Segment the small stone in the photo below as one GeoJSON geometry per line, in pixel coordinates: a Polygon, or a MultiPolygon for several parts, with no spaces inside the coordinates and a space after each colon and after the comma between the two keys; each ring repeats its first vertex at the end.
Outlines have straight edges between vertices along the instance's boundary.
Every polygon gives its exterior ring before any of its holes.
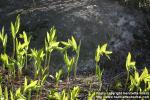
{"type": "Polygon", "coordinates": [[[132,26],[136,26],[136,25],[135,21],[131,21],[129,24],[132,26]]]}

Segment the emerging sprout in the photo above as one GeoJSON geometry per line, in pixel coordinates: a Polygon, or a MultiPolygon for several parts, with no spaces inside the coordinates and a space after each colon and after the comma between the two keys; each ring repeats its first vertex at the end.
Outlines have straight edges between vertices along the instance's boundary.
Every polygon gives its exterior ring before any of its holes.
{"type": "Polygon", "coordinates": [[[130,91],[134,91],[136,89],[137,92],[141,92],[148,91],[150,90],[150,74],[149,74],[147,69],[146,66],[141,75],[138,75],[140,74],[136,71],[134,72],[134,76],[130,75],[130,80],[131,82],[129,87],[130,91]],[[141,84],[142,86],[142,82],[144,82],[145,85],[143,89],[142,88],[141,84]]]}
{"type": "Polygon", "coordinates": [[[4,34],[4,27],[3,27],[1,32],[0,33],[0,40],[2,43],[4,51],[4,53],[6,53],[6,49],[7,41],[7,34],[4,34]]]}
{"type": "Polygon", "coordinates": [[[55,76],[56,80],[56,85],[58,88],[58,85],[60,78],[62,74],[62,70],[58,70],[60,71],[56,72],[55,76]]]}
{"type": "Polygon", "coordinates": [[[70,71],[71,72],[74,62],[74,58],[73,56],[70,60],[67,54],[67,52],[65,52],[64,57],[64,61],[66,65],[68,73],[68,79],[70,75],[70,71]]]}
{"type": "Polygon", "coordinates": [[[100,91],[101,90],[102,82],[102,77],[104,69],[102,71],[100,68],[98,64],[100,61],[101,56],[105,55],[109,60],[110,58],[110,56],[108,55],[112,54],[112,51],[108,51],[106,50],[107,46],[107,44],[104,44],[103,46],[102,44],[101,48],[99,44],[96,50],[95,57],[96,66],[96,70],[95,74],[96,72],[96,77],[97,77],[100,83],[99,90],[100,91]]]}
{"type": "Polygon", "coordinates": [[[72,48],[73,50],[73,52],[74,50],[76,54],[74,68],[74,79],[76,79],[76,75],[78,62],[79,57],[80,53],[81,40],[79,43],[79,45],[77,45],[77,43],[73,36],[72,35],[71,39],[68,39],[68,42],[63,42],[65,41],[60,42],[65,46],[63,49],[63,51],[67,50],[68,48],[72,48]]]}
{"type": "Polygon", "coordinates": [[[15,55],[15,50],[16,46],[15,45],[16,43],[15,42],[17,33],[19,32],[20,24],[20,15],[18,15],[16,19],[16,22],[13,24],[11,21],[11,32],[13,40],[13,59],[15,55]]]}
{"type": "Polygon", "coordinates": [[[34,59],[34,63],[35,75],[35,79],[36,79],[42,69],[42,65],[41,65],[43,60],[44,60],[45,53],[44,53],[43,49],[40,49],[39,51],[35,49],[31,49],[31,53],[30,56],[34,59]]]}
{"type": "Polygon", "coordinates": [[[131,68],[135,69],[135,66],[136,62],[132,61],[131,60],[131,53],[129,51],[126,61],[126,70],[129,71],[130,71],[131,68]]]}
{"type": "Polygon", "coordinates": [[[129,52],[126,60],[126,64],[127,76],[125,87],[125,89],[126,89],[129,79],[130,73],[130,69],[133,69],[131,68],[136,69],[135,64],[135,62],[133,61],[131,61],[131,53],[129,52]]]}
{"type": "Polygon", "coordinates": [[[87,100],[93,100],[93,97],[97,94],[95,92],[91,92],[93,93],[89,92],[88,95],[88,96],[87,100]]]}
{"type": "Polygon", "coordinates": [[[78,96],[80,90],[79,86],[76,86],[76,88],[75,86],[71,92],[71,100],[77,100],[77,96],[78,96]]]}
{"type": "Polygon", "coordinates": [[[54,50],[60,47],[57,46],[59,46],[59,42],[56,41],[56,30],[53,26],[48,33],[47,31],[47,35],[45,41],[45,48],[46,54],[45,58],[46,56],[45,61],[45,65],[47,68],[47,65],[49,69],[50,63],[51,54],[53,51],[54,50]]]}

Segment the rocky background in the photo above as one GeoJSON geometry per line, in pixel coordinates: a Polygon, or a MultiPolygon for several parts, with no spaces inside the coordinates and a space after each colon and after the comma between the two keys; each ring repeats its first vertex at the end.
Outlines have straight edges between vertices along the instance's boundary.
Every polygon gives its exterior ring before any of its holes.
{"type": "MultiPolygon", "coordinates": [[[[150,56],[149,47],[150,35],[148,17],[144,16],[149,11],[144,10],[145,14],[141,9],[137,9],[133,7],[126,6],[126,3],[121,3],[116,0],[32,0],[0,0],[0,30],[4,24],[6,31],[10,36],[10,22],[15,20],[17,14],[21,14],[21,26],[20,33],[23,29],[30,35],[32,35],[31,47],[39,48],[43,47],[44,43],[44,38],[47,32],[52,26],[56,26],[57,32],[58,40],[66,40],[72,35],[76,36],[77,41],[81,40],[82,41],[80,58],[79,63],[78,72],[83,74],[89,72],[94,71],[94,58],[95,50],[98,44],[109,43],[109,49],[113,50],[113,54],[110,61],[105,59],[101,62],[101,66],[104,66],[106,70],[106,74],[109,73],[112,75],[114,73],[119,73],[125,69],[125,60],[128,52],[130,51],[133,55],[134,59],[137,61],[137,65],[140,69],[144,66],[150,66],[150,56]]],[[[63,66],[61,64],[60,57],[54,55],[52,65],[55,66],[63,66]],[[55,65],[54,62],[60,62],[60,65],[55,65]]],[[[8,51],[12,49],[10,45],[8,51]]]]}

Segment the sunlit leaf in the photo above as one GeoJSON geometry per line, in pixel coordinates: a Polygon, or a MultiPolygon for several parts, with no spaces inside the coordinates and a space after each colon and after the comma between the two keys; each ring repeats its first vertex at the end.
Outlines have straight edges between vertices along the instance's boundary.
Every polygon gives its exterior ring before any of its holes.
{"type": "Polygon", "coordinates": [[[56,30],[53,26],[50,31],[50,35],[51,41],[53,41],[55,37],[56,31],[56,30]]]}
{"type": "Polygon", "coordinates": [[[0,97],[4,96],[3,95],[1,83],[0,85],[0,97]]]}
{"type": "Polygon", "coordinates": [[[95,92],[91,92],[93,93],[89,92],[88,95],[88,100],[93,100],[93,97],[97,94],[95,92]]]}
{"type": "Polygon", "coordinates": [[[25,77],[24,83],[24,87],[27,87],[27,78],[25,77]]]}
{"type": "Polygon", "coordinates": [[[64,55],[64,60],[67,66],[68,64],[69,66],[69,59],[66,51],[64,55]]]}
{"type": "Polygon", "coordinates": [[[15,26],[15,33],[17,34],[19,30],[20,26],[20,15],[18,15],[16,19],[15,26]]]}
{"type": "Polygon", "coordinates": [[[135,69],[136,67],[135,66],[136,62],[133,61],[132,63],[131,58],[131,53],[129,51],[126,61],[126,68],[128,72],[130,69],[131,68],[135,69]]]}
{"type": "Polygon", "coordinates": [[[42,85],[44,85],[44,83],[46,80],[48,75],[44,75],[44,76],[41,81],[42,85]]]}
{"type": "Polygon", "coordinates": [[[15,96],[16,94],[16,98],[17,96],[18,98],[21,93],[21,88],[18,88],[16,91],[15,96]]]}
{"type": "Polygon", "coordinates": [[[107,47],[107,44],[103,44],[105,45],[102,45],[101,50],[103,52],[105,52],[107,47]]]}
{"type": "Polygon", "coordinates": [[[12,92],[11,90],[10,92],[10,98],[11,100],[15,100],[14,97],[13,93],[12,92]]]}
{"type": "Polygon", "coordinates": [[[72,41],[73,42],[71,42],[73,47],[76,52],[77,48],[77,44],[73,36],[71,37],[72,41]]]}
{"type": "Polygon", "coordinates": [[[96,50],[95,57],[95,61],[98,62],[100,61],[100,46],[98,44],[98,48],[96,50]]]}
{"type": "Polygon", "coordinates": [[[67,42],[61,41],[61,43],[65,46],[70,47],[71,45],[67,42]]]}
{"type": "Polygon", "coordinates": [[[37,80],[30,83],[30,84],[25,87],[24,88],[24,92],[28,91],[29,89],[36,88],[38,81],[37,80]]]}
{"type": "Polygon", "coordinates": [[[62,70],[58,70],[60,71],[56,72],[55,79],[56,77],[56,81],[59,81],[60,77],[62,74],[62,70]]]}
{"type": "Polygon", "coordinates": [[[79,93],[80,89],[77,85],[76,88],[75,86],[71,92],[71,100],[76,100],[79,93]]]}
{"type": "Polygon", "coordinates": [[[4,94],[4,96],[5,100],[8,100],[8,91],[7,87],[5,87],[4,94]]]}
{"type": "Polygon", "coordinates": [[[11,23],[11,31],[13,39],[14,39],[16,35],[15,30],[15,28],[12,22],[11,23]]]}
{"type": "Polygon", "coordinates": [[[138,84],[140,81],[139,73],[136,71],[135,72],[135,79],[138,84]]]}
{"type": "Polygon", "coordinates": [[[145,67],[140,77],[141,80],[146,79],[144,78],[148,77],[148,71],[146,67],[145,67]]]}

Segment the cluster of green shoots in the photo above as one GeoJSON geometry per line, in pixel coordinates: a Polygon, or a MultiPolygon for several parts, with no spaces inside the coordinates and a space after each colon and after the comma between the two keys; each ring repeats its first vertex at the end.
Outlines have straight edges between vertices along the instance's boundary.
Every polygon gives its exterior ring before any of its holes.
{"type": "MultiPolygon", "coordinates": [[[[20,99],[25,100],[31,100],[32,98],[32,92],[36,93],[36,99],[38,100],[42,94],[42,90],[44,87],[45,83],[47,79],[50,75],[49,70],[50,72],[50,66],[51,56],[53,51],[56,50],[60,51],[64,56],[64,62],[65,62],[68,73],[68,75],[67,79],[69,79],[71,71],[74,69],[74,77],[76,80],[76,75],[77,67],[79,56],[81,42],[80,40],[79,45],[78,45],[73,36],[66,42],[64,41],[58,42],[57,39],[56,34],[56,30],[53,26],[47,33],[45,40],[45,45],[42,49],[38,50],[34,48],[35,49],[31,49],[29,48],[31,37],[32,36],[28,36],[26,32],[24,30],[21,34],[19,30],[20,28],[20,16],[18,15],[16,19],[15,23],[11,22],[11,29],[12,40],[13,46],[12,55],[8,55],[6,50],[7,44],[7,40],[8,38],[6,32],[5,34],[4,26],[0,32],[0,42],[2,43],[3,53],[2,52],[0,56],[0,60],[2,63],[2,70],[3,72],[7,72],[9,73],[5,76],[10,85],[9,88],[1,79],[0,92],[0,98],[2,99],[9,100],[7,99],[16,100],[20,99]],[[28,70],[29,66],[33,66],[34,71],[33,69],[34,76],[33,78],[24,76],[23,70],[28,70]],[[17,88],[15,87],[13,83],[10,83],[14,80],[20,80],[24,77],[23,76],[25,77],[24,81],[24,85],[22,87],[22,83],[19,83],[19,87],[17,88]],[[72,56],[68,56],[67,50],[71,48],[72,48],[73,52],[77,53],[76,54],[72,56]],[[29,65],[28,63],[29,59],[33,64],[34,65],[29,65]],[[3,92],[3,87],[5,88],[3,92]]],[[[79,93],[80,88],[78,86],[73,88],[73,90],[69,89],[69,91],[63,90],[61,94],[61,95],[57,92],[54,93],[54,98],[60,100],[66,100],[70,99],[73,100],[78,97],[77,96],[79,93]]],[[[55,74],[56,88],[59,88],[59,81],[61,78],[63,73],[63,69],[61,69],[55,74]]],[[[50,92],[47,97],[48,98],[50,99],[52,94],[50,92]]]]}
{"type": "Polygon", "coordinates": [[[1,84],[0,86],[0,99],[3,100],[31,100],[31,91],[34,91],[41,87],[41,85],[40,85],[38,80],[33,81],[32,79],[29,83],[28,81],[26,77],[25,76],[24,85],[22,86],[17,88],[15,92],[13,89],[8,90],[7,86],[6,85],[4,90],[3,92],[1,84]]]}
{"type": "Polygon", "coordinates": [[[128,87],[130,91],[143,92],[150,91],[150,73],[148,71],[147,67],[145,67],[140,76],[139,73],[137,69],[135,64],[137,63],[135,61],[131,61],[131,55],[129,52],[127,58],[126,63],[126,67],[127,73],[126,86],[128,86],[128,82],[130,77],[130,83],[129,87],[128,87]]]}
{"type": "MultiPolygon", "coordinates": [[[[5,34],[4,26],[0,32],[0,41],[2,45],[3,51],[0,55],[0,60],[2,63],[2,72],[6,73],[7,72],[8,73],[5,78],[7,79],[3,80],[4,76],[0,76],[0,99],[3,100],[29,100],[33,99],[32,94],[36,94],[36,100],[39,100],[42,95],[43,89],[47,80],[47,78],[50,76],[51,56],[54,50],[58,51],[63,55],[63,59],[67,70],[67,78],[68,84],[70,81],[70,77],[72,70],[74,74],[74,80],[78,79],[76,75],[79,57],[81,44],[81,41],[77,42],[73,36],[67,41],[57,41],[56,33],[56,29],[53,27],[48,31],[45,40],[45,44],[43,48],[39,50],[35,49],[36,48],[32,49],[29,48],[31,37],[32,36],[28,36],[26,32],[24,31],[20,33],[19,28],[20,30],[20,16],[18,15],[16,19],[15,23],[11,22],[11,30],[12,40],[13,46],[12,55],[7,54],[7,48],[6,50],[8,37],[6,33],[5,34]],[[31,77],[25,76],[23,71],[28,69],[33,66],[33,71],[34,77],[31,77]],[[19,86],[16,87],[12,82],[14,80],[20,80],[19,86]],[[71,53],[68,53],[71,48],[72,55],[68,55],[71,53]],[[28,64],[29,60],[31,61],[32,65],[28,64]],[[24,76],[24,80],[23,82],[21,81],[24,76]],[[8,82],[3,82],[6,81],[8,82]]],[[[150,89],[150,73],[149,75],[148,70],[145,66],[145,68],[140,76],[139,73],[135,66],[135,62],[131,60],[131,54],[129,53],[127,57],[126,63],[127,77],[126,82],[125,89],[129,88],[130,91],[149,91],[150,89]],[[131,72],[131,69],[133,69],[134,73],[131,72]],[[142,85],[143,81],[146,84],[142,85]]],[[[50,92],[47,94],[46,99],[63,100],[77,100],[80,92],[80,87],[78,86],[74,87],[71,89],[67,83],[68,87],[69,88],[66,88],[61,91],[59,91],[60,80],[63,74],[63,69],[59,69],[54,76],[55,82],[56,84],[55,89],[50,89],[50,92]]],[[[107,44],[103,44],[105,45],[98,45],[98,48],[96,49],[95,58],[96,71],[95,74],[99,82],[99,91],[102,91],[103,80],[102,80],[104,69],[100,68],[99,62],[100,63],[102,57],[105,56],[109,59],[110,59],[110,54],[112,54],[112,51],[105,50],[107,49],[107,44]]],[[[96,97],[96,92],[90,91],[89,90],[87,99],[92,100],[95,95],[96,97]]]]}

